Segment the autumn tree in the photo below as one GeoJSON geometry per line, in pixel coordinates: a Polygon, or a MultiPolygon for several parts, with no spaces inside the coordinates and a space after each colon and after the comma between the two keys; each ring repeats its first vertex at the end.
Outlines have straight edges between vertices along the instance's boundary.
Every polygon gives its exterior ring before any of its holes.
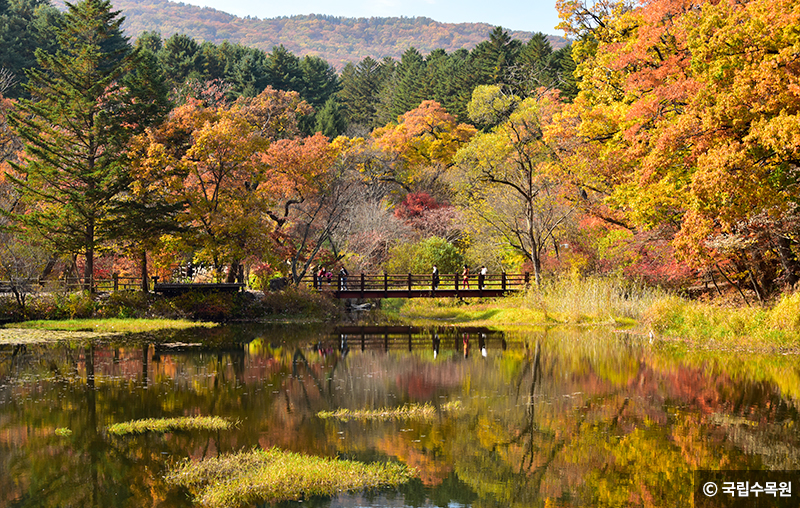
{"type": "Polygon", "coordinates": [[[397,122],[375,130],[372,135],[377,146],[381,148],[389,159],[391,165],[375,166],[378,171],[371,177],[395,183],[407,191],[413,191],[421,186],[435,184],[443,174],[444,170],[452,165],[454,156],[460,147],[466,144],[476,132],[473,126],[458,123],[454,117],[446,112],[441,105],[433,101],[424,101],[417,107],[399,117],[397,122]]]}
{"type": "Polygon", "coordinates": [[[458,185],[465,212],[473,217],[482,234],[500,237],[532,263],[537,284],[541,284],[543,253],[556,239],[559,231],[572,212],[572,207],[561,198],[562,183],[551,169],[558,158],[554,146],[544,140],[543,132],[559,107],[557,95],[547,94],[540,97],[524,99],[507,119],[489,132],[479,134],[456,154],[455,160],[461,172],[458,178],[458,185]]]}
{"type": "Polygon", "coordinates": [[[737,4],[707,2],[700,5],[665,0],[638,6],[622,3],[597,3],[590,9],[577,2],[559,2],[566,28],[578,38],[573,53],[581,62],[576,73],[582,76],[581,91],[565,117],[580,141],[574,148],[571,167],[583,173],[587,188],[596,188],[625,223],[638,228],[676,230],[674,245],[683,258],[696,267],[723,272],[722,265],[761,296],[769,292],[777,274],[789,284],[797,280],[795,203],[797,143],[793,142],[797,115],[796,75],[789,56],[797,38],[787,27],[796,25],[796,10],[789,2],[769,3],[756,0],[737,4]]]}

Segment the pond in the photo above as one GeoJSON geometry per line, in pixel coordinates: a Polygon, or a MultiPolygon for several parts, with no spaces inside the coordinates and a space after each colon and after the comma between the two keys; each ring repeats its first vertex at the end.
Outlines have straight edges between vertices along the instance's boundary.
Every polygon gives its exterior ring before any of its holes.
{"type": "Polygon", "coordinates": [[[796,357],[685,350],[672,344],[608,331],[551,330],[505,331],[463,328],[342,328],[226,326],[217,328],[57,343],[0,344],[0,507],[55,506],[96,507],[193,506],[188,493],[165,482],[166,468],[187,457],[199,459],[233,451],[273,447],[327,457],[400,462],[418,469],[418,478],[398,489],[345,494],[332,498],[312,498],[286,506],[374,507],[691,506],[694,470],[800,470],[800,368],[796,357]],[[239,422],[233,430],[114,437],[107,429],[111,424],[137,419],[213,414],[239,422]],[[434,418],[365,420],[320,417],[320,411],[394,408],[413,403],[434,405],[434,418]]]}

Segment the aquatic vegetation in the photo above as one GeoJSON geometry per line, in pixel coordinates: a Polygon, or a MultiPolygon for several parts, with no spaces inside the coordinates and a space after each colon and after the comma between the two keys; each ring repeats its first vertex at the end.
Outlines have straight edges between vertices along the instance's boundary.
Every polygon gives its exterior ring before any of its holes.
{"type": "Polygon", "coordinates": [[[146,432],[167,433],[165,432],[184,431],[207,430],[216,431],[229,429],[236,424],[221,417],[196,416],[198,417],[184,417],[136,420],[132,421],[113,424],[108,429],[109,433],[119,436],[131,434],[141,434],[146,432]]]}
{"type": "Polygon", "coordinates": [[[67,437],[71,435],[72,435],[72,431],[68,428],[58,428],[54,431],[56,435],[63,437],[67,437]]]}
{"type": "MultiPolygon", "coordinates": [[[[422,405],[418,404],[407,404],[403,406],[395,408],[382,408],[374,410],[354,410],[341,408],[335,411],[321,411],[317,413],[317,416],[324,419],[333,418],[344,420],[400,420],[430,420],[435,418],[437,414],[436,408],[428,402],[422,405]]],[[[441,408],[444,411],[456,411],[460,409],[461,405],[459,401],[455,401],[444,404],[441,408]]]]}
{"type": "Polygon", "coordinates": [[[386,487],[396,487],[416,476],[416,471],[404,465],[395,463],[377,463],[367,464],[355,461],[323,458],[274,449],[245,451],[199,461],[186,460],[169,471],[166,477],[166,482],[187,488],[195,497],[196,502],[208,507],[217,508],[235,507],[263,502],[272,503],[318,496],[331,496],[341,492],[386,487]]]}

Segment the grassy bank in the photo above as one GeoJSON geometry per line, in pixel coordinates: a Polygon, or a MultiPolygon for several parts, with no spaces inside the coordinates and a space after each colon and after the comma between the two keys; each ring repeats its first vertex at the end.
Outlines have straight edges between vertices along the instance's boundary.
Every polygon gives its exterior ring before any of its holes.
{"type": "Polygon", "coordinates": [[[435,325],[445,323],[505,327],[510,326],[565,325],[608,326],[629,328],[648,336],[651,332],[660,339],[685,342],[691,346],[716,349],[771,351],[800,351],[800,293],[786,295],[771,305],[752,307],[732,305],[725,302],[706,302],[686,299],[662,290],[638,285],[617,279],[588,278],[579,280],[565,279],[548,282],[540,289],[533,288],[526,293],[499,299],[460,300],[454,299],[437,299],[399,300],[387,302],[383,311],[389,321],[410,322],[420,325],[435,325]]]}
{"type": "Polygon", "coordinates": [[[194,496],[197,503],[214,508],[227,508],[262,503],[273,503],[319,496],[331,496],[344,491],[362,490],[380,487],[396,487],[408,481],[415,475],[414,471],[401,464],[389,463],[366,464],[354,461],[323,458],[282,451],[274,448],[269,450],[256,450],[225,455],[200,461],[187,460],[171,470],[166,477],[168,483],[186,487],[194,496]]]}
{"type": "Polygon", "coordinates": [[[20,307],[14,298],[9,296],[0,297],[0,316],[8,322],[15,323],[27,321],[67,321],[93,319],[100,320],[177,320],[218,322],[239,321],[314,321],[335,320],[340,317],[340,306],[338,302],[327,296],[304,287],[292,287],[280,292],[201,293],[197,292],[171,297],[149,293],[126,291],[107,294],[90,294],[83,292],[60,294],[38,294],[30,295],[24,308],[20,307]]]}
{"type": "Polygon", "coordinates": [[[173,329],[186,329],[200,327],[215,327],[217,323],[191,321],[183,319],[161,319],[155,318],[151,319],[137,318],[128,319],[114,318],[106,319],[78,319],[56,320],[41,320],[27,321],[6,326],[6,328],[80,332],[116,333],[138,333],[173,329]]]}

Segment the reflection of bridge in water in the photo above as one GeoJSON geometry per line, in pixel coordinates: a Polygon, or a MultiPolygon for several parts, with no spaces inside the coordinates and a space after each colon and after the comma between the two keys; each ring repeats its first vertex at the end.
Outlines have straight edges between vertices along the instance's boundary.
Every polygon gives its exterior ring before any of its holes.
{"type": "Polygon", "coordinates": [[[375,275],[361,274],[357,276],[342,276],[327,278],[314,276],[312,283],[313,287],[321,291],[331,291],[336,298],[349,299],[418,298],[456,297],[460,298],[475,297],[495,297],[526,289],[530,283],[530,273],[504,274],[470,275],[465,283],[463,275],[457,274],[441,275],[438,280],[434,281],[432,274],[389,274],[375,275]]]}
{"type": "MultiPolygon", "coordinates": [[[[435,359],[442,350],[455,350],[467,356],[474,350],[485,357],[489,351],[504,351],[509,348],[504,332],[481,327],[452,327],[428,328],[409,326],[338,326],[331,338],[336,341],[336,348],[341,352],[352,350],[377,350],[387,352],[391,350],[424,351],[432,351],[435,359]]],[[[327,347],[320,343],[317,347],[327,347]]]]}

